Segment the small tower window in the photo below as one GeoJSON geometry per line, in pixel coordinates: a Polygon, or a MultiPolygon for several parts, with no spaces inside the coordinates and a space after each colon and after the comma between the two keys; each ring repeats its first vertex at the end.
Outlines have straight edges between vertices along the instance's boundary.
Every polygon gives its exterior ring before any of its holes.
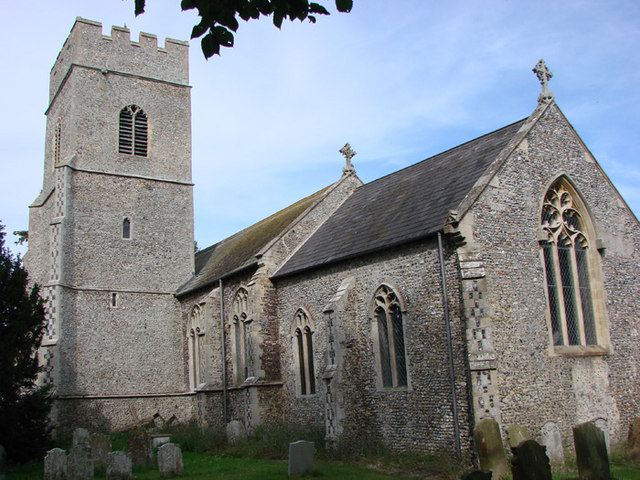
{"type": "Polygon", "coordinates": [[[113,292],[112,294],[111,292],[111,302],[110,302],[112,307],[116,307],[117,305],[117,293],[113,292]]]}
{"type": "Polygon", "coordinates": [[[148,149],[148,128],[147,117],[143,110],[134,105],[130,105],[121,110],[119,120],[119,153],[146,157],[148,149]]]}
{"type": "Polygon", "coordinates": [[[122,238],[125,239],[130,239],[131,237],[131,223],[129,218],[124,218],[122,224],[122,238]]]}

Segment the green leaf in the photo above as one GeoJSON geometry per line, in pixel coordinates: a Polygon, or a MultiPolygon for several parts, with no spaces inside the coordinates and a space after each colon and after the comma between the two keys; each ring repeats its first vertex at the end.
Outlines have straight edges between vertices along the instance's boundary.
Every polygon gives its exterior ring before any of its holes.
{"type": "Polygon", "coordinates": [[[195,4],[194,4],[193,0],[182,0],[181,3],[181,10],[183,10],[183,11],[191,9],[196,8],[195,4]]]}
{"type": "Polygon", "coordinates": [[[135,9],[134,11],[136,16],[138,16],[140,14],[144,13],[145,9],[145,0],[135,0],[135,9]]]}
{"type": "Polygon", "coordinates": [[[311,15],[309,15],[308,18],[311,23],[316,23],[316,19],[315,16],[311,15]]]}
{"type": "Polygon", "coordinates": [[[309,13],[318,14],[328,15],[330,14],[328,10],[323,6],[317,3],[310,3],[309,8],[309,13]]]}
{"type": "Polygon", "coordinates": [[[220,45],[212,33],[210,33],[201,39],[201,47],[205,58],[209,58],[215,54],[219,54],[220,49],[220,45]]]}
{"type": "Polygon", "coordinates": [[[234,15],[227,14],[218,18],[218,22],[222,25],[235,32],[238,29],[239,25],[234,15]]]}
{"type": "Polygon", "coordinates": [[[281,28],[284,17],[284,16],[281,12],[277,11],[275,11],[273,15],[273,24],[279,29],[281,28]]]}
{"type": "Polygon", "coordinates": [[[199,37],[203,35],[209,28],[210,27],[206,24],[204,18],[199,24],[194,26],[192,31],[191,38],[191,39],[199,37]]]}
{"type": "Polygon", "coordinates": [[[211,30],[218,44],[227,47],[232,47],[234,43],[234,38],[232,33],[223,26],[217,26],[211,30]]]}
{"type": "Polygon", "coordinates": [[[347,13],[350,12],[353,7],[353,0],[336,0],[336,6],[338,11],[347,13]]]}

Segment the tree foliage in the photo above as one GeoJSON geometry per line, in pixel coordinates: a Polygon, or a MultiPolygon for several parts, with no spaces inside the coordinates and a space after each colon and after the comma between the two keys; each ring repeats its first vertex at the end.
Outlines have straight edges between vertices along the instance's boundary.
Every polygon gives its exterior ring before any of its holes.
{"type": "MultiPolygon", "coordinates": [[[[319,3],[306,0],[181,0],[182,11],[196,8],[201,19],[200,23],[194,26],[191,36],[192,39],[202,37],[201,46],[205,59],[220,53],[220,46],[232,47],[234,43],[234,34],[239,26],[238,18],[247,21],[265,16],[273,16],[273,24],[280,29],[284,20],[303,20],[308,19],[311,23],[316,23],[316,15],[329,15],[329,11],[319,3]]],[[[341,12],[349,12],[353,5],[353,0],[335,0],[337,10],[341,12]]],[[[135,14],[138,15],[144,12],[146,0],[135,0],[135,14]]]]}
{"type": "Polygon", "coordinates": [[[49,434],[48,417],[51,406],[48,387],[37,386],[36,381],[39,370],[37,355],[44,329],[45,319],[44,304],[36,286],[29,288],[27,272],[24,268],[20,257],[14,257],[5,245],[5,237],[4,226],[0,224],[0,421],[0,443],[4,446],[9,458],[16,461],[23,461],[33,458],[40,458],[48,444],[49,434]]]}

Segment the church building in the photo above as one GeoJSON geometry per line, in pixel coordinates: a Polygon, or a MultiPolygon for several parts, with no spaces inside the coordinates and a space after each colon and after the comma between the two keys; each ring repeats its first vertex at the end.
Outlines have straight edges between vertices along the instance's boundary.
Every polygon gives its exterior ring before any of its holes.
{"type": "Polygon", "coordinates": [[[192,422],[221,429],[232,424],[249,433],[259,426],[296,425],[323,429],[328,444],[365,438],[397,449],[468,454],[473,451],[473,427],[484,418],[496,419],[504,433],[511,424],[521,425],[539,439],[544,429],[556,429],[568,447],[573,425],[596,420],[613,442],[626,440],[629,423],[640,411],[640,223],[559,108],[547,85],[551,74],[541,60],[534,70],[543,88],[532,115],[365,185],[355,173],[349,143],[341,151],[347,162],[336,182],[238,233],[194,254],[188,43],[169,39],[160,47],[155,36],[143,33],[135,43],[126,28],[116,27],[105,37],[100,23],[78,18],[52,69],[47,120],[43,189],[30,207],[29,248],[25,261],[31,279],[40,285],[47,304],[47,330],[40,353],[44,368],[41,381],[54,385],[56,422],[60,428],[103,426],[116,430],[144,423],[192,422]]]}

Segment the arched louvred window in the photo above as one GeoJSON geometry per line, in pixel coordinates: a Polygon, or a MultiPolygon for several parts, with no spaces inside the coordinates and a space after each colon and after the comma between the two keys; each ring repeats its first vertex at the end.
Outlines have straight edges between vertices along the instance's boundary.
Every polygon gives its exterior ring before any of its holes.
{"type": "Polygon", "coordinates": [[[383,388],[388,388],[408,386],[404,331],[402,310],[396,293],[386,285],[381,285],[374,295],[374,319],[377,329],[378,354],[379,370],[383,388]]]}
{"type": "Polygon", "coordinates": [[[299,390],[301,395],[309,395],[314,394],[316,390],[315,383],[315,377],[313,345],[313,328],[308,315],[303,309],[299,309],[296,313],[294,321],[294,351],[297,351],[296,359],[297,366],[299,390]]]}
{"type": "Polygon", "coordinates": [[[541,243],[553,346],[598,345],[598,340],[593,294],[594,283],[592,270],[595,265],[593,241],[588,214],[577,193],[562,177],[550,187],[545,196],[541,216],[542,239],[541,243]]]}
{"type": "Polygon", "coordinates": [[[143,110],[134,105],[130,105],[121,110],[119,120],[119,153],[146,157],[148,150],[148,126],[147,117],[143,110]]]}

